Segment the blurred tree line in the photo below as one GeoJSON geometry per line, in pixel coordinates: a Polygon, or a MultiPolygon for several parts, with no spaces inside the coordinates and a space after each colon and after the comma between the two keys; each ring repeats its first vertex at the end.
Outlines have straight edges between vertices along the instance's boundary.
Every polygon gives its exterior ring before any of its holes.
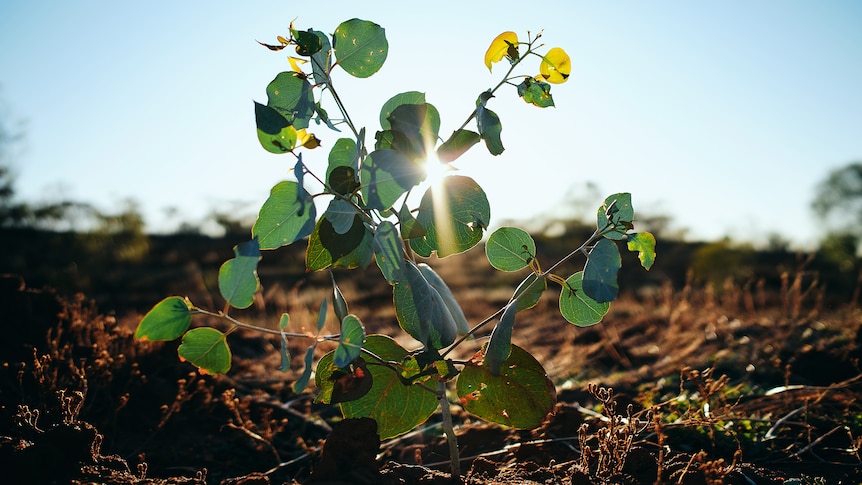
{"type": "MultiPolygon", "coordinates": [[[[249,236],[250,223],[233,210],[213,210],[207,220],[196,224],[184,220],[174,235],[149,235],[138,204],[129,199],[115,213],[104,213],[89,204],[72,201],[42,203],[19,201],[15,196],[13,165],[15,149],[24,137],[21,129],[14,129],[0,112],[0,274],[10,273],[23,276],[30,286],[48,285],[68,294],[80,291],[94,298],[100,295],[113,303],[127,301],[146,309],[169,290],[178,267],[201,288],[213,286],[220,263],[232,256],[231,247],[249,236]],[[216,241],[201,228],[206,224],[220,228],[224,236],[216,241]],[[140,293],[136,298],[126,294],[133,291],[140,293]]],[[[759,284],[777,288],[786,283],[788,274],[804,274],[842,302],[858,300],[861,263],[858,256],[862,234],[862,162],[854,162],[833,171],[816,187],[816,196],[812,203],[813,212],[823,221],[823,237],[817,249],[805,254],[790,249],[790,243],[775,234],[763,248],[726,239],[709,242],[685,242],[685,230],[673,230],[671,216],[638,213],[637,228],[653,232],[658,239],[656,264],[649,273],[629,273],[626,268],[639,268],[637,261],[624,262],[620,280],[621,288],[634,288],[645,285],[657,287],[669,282],[678,289],[688,284],[722,286],[729,281],[739,285],[759,284]]],[[[588,183],[560,205],[560,211],[531,229],[547,258],[570,251],[572,241],[583,241],[594,230],[594,212],[602,194],[595,184],[588,183]]],[[[291,266],[305,256],[278,251],[291,266]]],[[[634,254],[623,251],[625,257],[636,258],[634,254]]],[[[301,274],[305,267],[296,267],[301,274]]]]}

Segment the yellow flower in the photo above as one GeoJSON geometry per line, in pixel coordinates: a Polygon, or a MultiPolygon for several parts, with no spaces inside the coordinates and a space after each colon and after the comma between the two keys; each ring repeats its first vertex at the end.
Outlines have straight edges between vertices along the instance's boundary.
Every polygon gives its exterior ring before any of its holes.
{"type": "Polygon", "coordinates": [[[562,48],[552,48],[543,58],[540,67],[540,73],[539,77],[547,82],[557,84],[565,82],[568,78],[571,72],[571,60],[567,53],[562,48]]]}
{"type": "Polygon", "coordinates": [[[486,52],[484,60],[486,65],[490,71],[492,68],[492,64],[500,61],[503,57],[508,55],[511,58],[510,48],[514,50],[515,57],[517,57],[517,47],[518,41],[517,34],[511,31],[507,31],[500,34],[494,39],[486,52]]]}

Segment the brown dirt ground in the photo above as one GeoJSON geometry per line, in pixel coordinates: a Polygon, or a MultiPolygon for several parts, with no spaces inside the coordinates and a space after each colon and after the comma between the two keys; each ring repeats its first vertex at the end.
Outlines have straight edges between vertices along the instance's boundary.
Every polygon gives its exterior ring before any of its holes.
{"type": "MultiPolygon", "coordinates": [[[[843,306],[827,308],[818,289],[791,285],[776,293],[727,284],[723,289],[659,286],[624,294],[600,325],[577,329],[560,318],[552,293],[530,312],[519,314],[513,341],[537,357],[557,386],[558,402],[554,413],[536,430],[511,430],[473,418],[453,403],[465,484],[740,483],[862,483],[862,394],[860,309],[843,306]]],[[[4,312],[4,338],[0,344],[0,467],[5,483],[242,484],[318,483],[433,484],[458,483],[450,476],[446,444],[436,415],[414,432],[380,444],[372,420],[341,420],[337,408],[313,404],[313,393],[293,394],[289,386],[297,375],[279,371],[279,341],[243,330],[231,335],[234,364],[227,376],[201,375],[176,358],[176,343],[156,344],[134,341],[131,335],[140,315],[102,315],[86,297],[63,299],[49,290],[29,290],[19,278],[0,278],[0,306],[4,312]]],[[[512,278],[490,272],[468,261],[437,266],[458,296],[471,322],[481,320],[504,304],[512,288],[512,278]]],[[[287,289],[265,282],[266,302],[242,316],[253,321],[275,321],[282,311],[290,311],[292,322],[312,322],[329,277],[321,274],[287,289]]],[[[387,287],[377,279],[354,280],[337,273],[342,290],[370,333],[396,331],[387,287]]],[[[293,368],[301,368],[302,344],[295,343],[293,368]]]]}

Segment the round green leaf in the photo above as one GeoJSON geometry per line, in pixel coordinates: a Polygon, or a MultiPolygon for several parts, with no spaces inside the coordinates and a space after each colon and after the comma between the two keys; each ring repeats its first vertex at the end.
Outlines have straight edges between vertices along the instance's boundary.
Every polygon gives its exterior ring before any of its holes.
{"type": "Polygon", "coordinates": [[[390,131],[399,133],[405,137],[410,146],[404,146],[402,152],[413,154],[424,158],[429,144],[434,144],[438,138],[440,123],[439,113],[435,107],[427,102],[419,104],[403,104],[398,106],[392,111],[387,120],[390,125],[390,131]]]}
{"type": "MultiPolygon", "coordinates": [[[[425,104],[426,100],[424,93],[416,91],[410,91],[408,92],[400,93],[392,97],[383,104],[379,116],[379,120],[382,130],[390,130],[391,126],[389,118],[397,107],[404,105],[420,105],[425,104]]],[[[438,119],[438,127],[439,125],[439,117],[438,119]]]]}
{"type": "Polygon", "coordinates": [[[297,133],[288,120],[274,108],[255,102],[255,114],[258,138],[263,148],[272,153],[279,154],[287,153],[295,147],[297,139],[297,133]]]}
{"type": "Polygon", "coordinates": [[[517,310],[520,311],[531,308],[538,304],[542,295],[547,288],[547,280],[541,277],[541,281],[535,281],[540,277],[534,273],[532,273],[520,283],[513,296],[517,299],[517,310]]]}
{"type": "Polygon", "coordinates": [[[328,163],[326,180],[331,189],[337,193],[344,195],[351,193],[359,187],[358,181],[356,177],[358,166],[359,152],[355,141],[347,138],[340,138],[335,142],[328,155],[328,163]]]}
{"type": "Polygon", "coordinates": [[[409,207],[404,203],[399,211],[398,217],[400,225],[400,232],[402,239],[407,240],[421,237],[425,235],[425,230],[412,214],[409,207]]]}
{"type": "Polygon", "coordinates": [[[219,271],[218,280],[220,293],[231,306],[242,309],[247,308],[254,302],[254,296],[260,287],[260,282],[257,275],[257,266],[260,259],[260,254],[257,239],[252,240],[235,246],[234,250],[236,257],[224,262],[219,271]]]}
{"type": "Polygon", "coordinates": [[[348,232],[354,224],[355,217],[358,212],[354,205],[340,198],[335,198],[330,201],[324,216],[332,225],[334,231],[338,234],[342,235],[348,232]]]}
{"type": "Polygon", "coordinates": [[[334,404],[357,400],[361,398],[369,392],[373,385],[373,376],[368,369],[366,361],[361,357],[357,357],[344,368],[340,368],[332,372],[329,376],[321,392],[327,394],[328,403],[334,404]]]}
{"type": "Polygon", "coordinates": [[[178,349],[179,358],[196,366],[203,373],[215,374],[228,372],[231,365],[231,353],[226,341],[226,335],[216,329],[208,327],[202,327],[188,331],[183,337],[182,342],[178,349]]]}
{"type": "Polygon", "coordinates": [[[583,289],[589,297],[600,303],[613,301],[617,296],[619,289],[617,279],[617,273],[621,266],[621,257],[617,245],[610,239],[600,239],[596,245],[589,252],[588,259],[583,272],[583,289]]]}
{"type": "Polygon", "coordinates": [[[367,266],[371,261],[373,254],[372,246],[373,236],[362,222],[361,218],[357,215],[351,228],[347,233],[341,235],[336,232],[327,218],[321,217],[309,238],[306,253],[306,266],[309,271],[316,271],[331,267],[344,267],[350,269],[367,266]]]}
{"type": "Polygon", "coordinates": [[[627,231],[633,228],[634,211],[632,205],[630,193],[619,193],[607,197],[603,204],[599,209],[597,215],[597,228],[601,230],[604,237],[615,240],[619,240],[624,238],[627,231]]]}
{"type": "MultiPolygon", "coordinates": [[[[385,360],[402,363],[398,371],[379,364],[375,359],[366,357],[373,382],[371,389],[359,399],[338,404],[345,418],[369,417],[375,419],[378,425],[378,432],[381,439],[389,439],[407,432],[426,421],[437,410],[438,402],[435,394],[415,384],[423,384],[427,387],[437,387],[429,375],[415,380],[413,385],[406,385],[400,377],[409,378],[419,373],[420,369],[414,358],[408,358],[408,353],[391,338],[383,335],[369,335],[366,339],[364,347],[375,355],[385,360]]],[[[334,382],[331,378],[339,368],[334,364],[333,357],[334,351],[322,356],[318,364],[315,380],[321,391],[317,402],[329,402],[327,397],[331,398],[334,382]]]]}
{"type": "Polygon", "coordinates": [[[490,220],[490,207],[486,194],[474,180],[464,176],[451,175],[443,178],[441,182],[429,188],[421,199],[417,220],[426,230],[425,237],[411,240],[411,247],[417,250],[417,240],[423,240],[426,246],[437,251],[438,257],[444,257],[466,251],[480,242],[490,220]]]}
{"type": "Polygon", "coordinates": [[[300,190],[298,183],[291,181],[284,181],[275,185],[272,189],[270,195],[261,208],[257,219],[252,229],[252,235],[257,238],[260,249],[273,249],[290,244],[308,235],[315,229],[316,208],[304,190],[300,190]]]}
{"type": "Polygon", "coordinates": [[[365,330],[359,318],[351,314],[344,318],[342,322],[339,344],[334,353],[334,364],[340,368],[345,368],[359,356],[365,339],[365,330]]]}
{"type": "Polygon", "coordinates": [[[520,270],[528,266],[536,254],[536,248],[534,240],[526,231],[513,227],[501,227],[491,234],[485,246],[486,255],[491,265],[499,270],[508,272],[520,270]]]}
{"type": "Polygon", "coordinates": [[[188,300],[177,296],[172,296],[164,299],[154,306],[144,317],[139,324],[134,335],[136,339],[155,341],[170,341],[180,337],[189,327],[192,316],[192,305],[188,300]]]}
{"type": "Polygon", "coordinates": [[[354,77],[366,78],[376,73],[381,68],[385,61],[388,53],[388,42],[385,35],[385,29],[372,22],[358,19],[352,19],[340,24],[333,35],[333,48],[338,65],[354,77]]]}
{"type": "Polygon", "coordinates": [[[559,303],[561,313],[567,321],[578,326],[589,326],[600,322],[604,316],[608,311],[610,306],[609,302],[601,303],[597,302],[588,296],[583,290],[582,286],[583,272],[577,272],[566,280],[567,285],[562,288],[559,303]]]}
{"type": "Polygon", "coordinates": [[[458,376],[456,388],[460,400],[467,411],[485,420],[517,428],[534,428],[540,425],[543,420],[553,409],[556,397],[555,388],[538,361],[527,352],[516,345],[511,345],[511,354],[501,365],[499,375],[494,375],[486,365],[467,364],[458,376]]]}
{"type": "Polygon", "coordinates": [[[278,74],[274,80],[266,88],[268,99],[267,105],[275,109],[296,129],[304,129],[308,127],[308,123],[315,111],[315,105],[311,85],[305,77],[299,73],[292,71],[287,71],[278,74]]]}
{"type": "Polygon", "coordinates": [[[368,208],[382,211],[390,208],[396,201],[401,196],[421,181],[424,176],[424,171],[420,165],[411,161],[401,153],[390,149],[374,150],[363,160],[360,173],[360,178],[362,186],[362,196],[368,208]]]}

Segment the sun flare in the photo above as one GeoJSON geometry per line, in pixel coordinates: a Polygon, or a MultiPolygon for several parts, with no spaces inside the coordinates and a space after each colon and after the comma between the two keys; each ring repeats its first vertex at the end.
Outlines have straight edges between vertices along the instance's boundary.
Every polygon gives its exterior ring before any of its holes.
{"type": "Polygon", "coordinates": [[[426,158],[424,167],[425,173],[425,178],[423,185],[427,187],[431,187],[439,185],[441,181],[455,169],[448,164],[443,163],[437,158],[436,154],[432,153],[426,158]]]}

